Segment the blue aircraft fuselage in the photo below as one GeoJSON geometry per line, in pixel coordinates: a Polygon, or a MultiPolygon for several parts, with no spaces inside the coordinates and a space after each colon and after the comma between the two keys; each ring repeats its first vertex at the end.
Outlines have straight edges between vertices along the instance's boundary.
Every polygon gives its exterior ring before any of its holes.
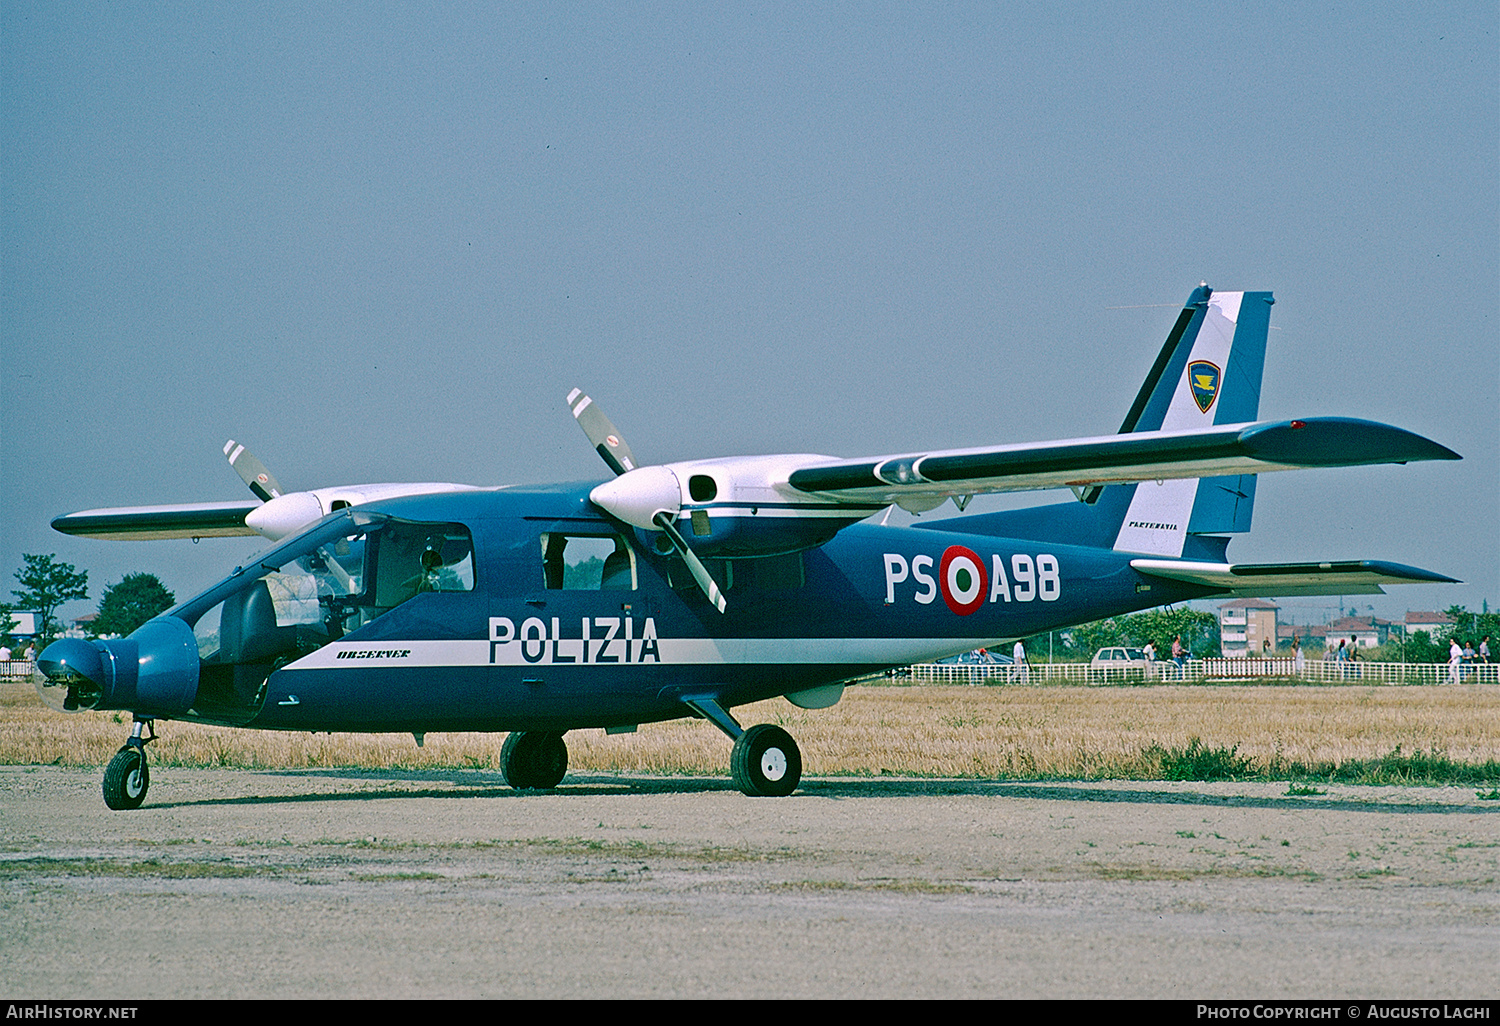
{"type": "MultiPolygon", "coordinates": [[[[710,606],[674,554],[656,551],[648,534],[606,519],[588,501],[589,485],[409,497],[334,515],[166,615],[194,628],[201,661],[192,701],[136,695],[130,707],[140,713],[269,729],[364,731],[560,731],[588,727],[619,727],[685,716],[685,697],[708,697],[726,708],[1036,634],[1061,626],[1202,595],[1205,589],[1145,577],[1130,568],[1128,554],[1096,548],[868,524],[854,525],[819,547],[777,556],[717,562],[730,600],[725,614],[710,606]],[[441,534],[464,579],[415,592],[383,611],[374,553],[414,552],[393,542],[416,531],[428,549],[442,549],[441,534]],[[368,606],[350,631],[328,630],[331,587],[311,582],[351,536],[365,549],[344,558],[347,608],[368,606]],[[557,574],[568,541],[610,553],[617,565],[567,580],[557,574]],[[390,518],[378,543],[355,536],[371,515],[390,518]],[[257,597],[268,587],[277,600],[256,614],[257,597]]],[[[186,691],[155,687],[151,695],[181,696],[186,691]]]]}

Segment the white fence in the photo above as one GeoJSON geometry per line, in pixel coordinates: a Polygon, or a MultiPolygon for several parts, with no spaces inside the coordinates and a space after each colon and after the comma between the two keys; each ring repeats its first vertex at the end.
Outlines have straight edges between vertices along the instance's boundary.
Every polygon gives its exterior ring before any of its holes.
{"type": "MultiPolygon", "coordinates": [[[[959,685],[1048,684],[1098,685],[1253,681],[1330,684],[1445,684],[1454,682],[1453,668],[1447,664],[1387,663],[1360,661],[1340,663],[1309,660],[1299,672],[1291,659],[1210,659],[1190,659],[1182,669],[1170,662],[1155,662],[1148,671],[1137,668],[1095,668],[1086,663],[1037,663],[1026,666],[983,664],[920,664],[871,679],[898,683],[959,685]]],[[[1500,664],[1466,664],[1458,666],[1457,683],[1500,683],[1500,664]]]]}
{"type": "Polygon", "coordinates": [[[0,682],[29,682],[34,664],[29,660],[6,660],[0,662],[0,682]]]}

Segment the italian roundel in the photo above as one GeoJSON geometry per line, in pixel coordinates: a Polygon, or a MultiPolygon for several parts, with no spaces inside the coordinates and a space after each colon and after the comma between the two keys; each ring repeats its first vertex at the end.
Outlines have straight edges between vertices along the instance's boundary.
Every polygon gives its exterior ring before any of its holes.
{"type": "Polygon", "coordinates": [[[975,552],[965,547],[955,545],[948,548],[943,554],[939,568],[941,592],[945,602],[954,613],[964,616],[970,615],[979,609],[984,602],[988,593],[989,582],[983,561],[975,552]]]}

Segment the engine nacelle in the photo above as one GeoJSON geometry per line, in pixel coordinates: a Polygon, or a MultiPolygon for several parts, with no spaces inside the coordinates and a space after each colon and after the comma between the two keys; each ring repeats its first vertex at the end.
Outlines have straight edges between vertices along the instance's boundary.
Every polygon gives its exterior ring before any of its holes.
{"type": "Polygon", "coordinates": [[[661,535],[655,518],[664,514],[672,518],[694,551],[702,557],[750,558],[794,552],[822,545],[843,528],[883,509],[885,504],[835,502],[798,492],[786,483],[790,469],[828,457],[793,455],[788,456],[732,458],[641,467],[595,487],[589,496],[597,506],[631,526],[661,535]]]}

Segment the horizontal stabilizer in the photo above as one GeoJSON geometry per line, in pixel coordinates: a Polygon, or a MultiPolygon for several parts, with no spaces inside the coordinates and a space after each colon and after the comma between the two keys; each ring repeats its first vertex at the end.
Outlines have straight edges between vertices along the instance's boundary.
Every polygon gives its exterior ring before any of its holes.
{"type": "Polygon", "coordinates": [[[1237,597],[1281,597],[1307,595],[1384,594],[1382,584],[1459,583],[1456,579],[1410,566],[1382,561],[1350,561],[1273,564],[1230,564],[1142,558],[1130,561],[1132,568],[1145,575],[1200,585],[1237,597]]]}
{"type": "Polygon", "coordinates": [[[256,536],[257,532],[246,525],[244,517],[261,506],[258,502],[235,501],[94,509],[62,515],[50,522],[54,529],[67,535],[109,540],[146,540],[244,536],[256,536]]]}

